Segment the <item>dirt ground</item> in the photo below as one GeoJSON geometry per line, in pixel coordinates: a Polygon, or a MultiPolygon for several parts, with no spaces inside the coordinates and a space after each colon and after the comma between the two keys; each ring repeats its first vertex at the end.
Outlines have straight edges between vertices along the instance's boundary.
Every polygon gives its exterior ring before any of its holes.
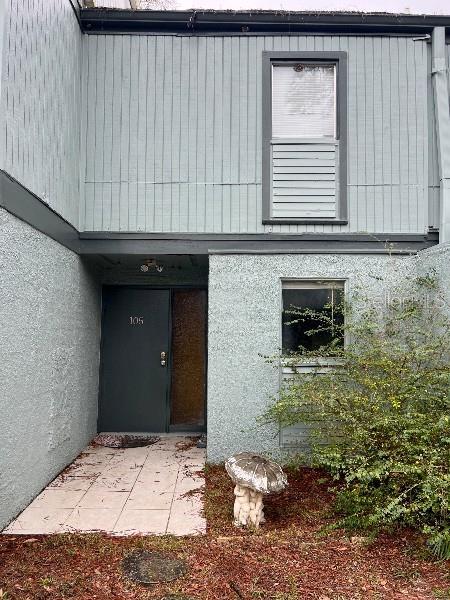
{"type": "Polygon", "coordinates": [[[421,538],[408,531],[399,531],[382,537],[372,543],[360,536],[349,537],[339,530],[323,536],[319,530],[331,520],[330,507],[332,496],[322,473],[308,469],[288,473],[289,485],[287,491],[266,501],[266,523],[260,531],[254,532],[233,528],[232,523],[233,487],[222,467],[209,467],[207,472],[205,493],[205,512],[208,522],[207,536],[178,538],[168,536],[115,538],[99,534],[69,534],[46,536],[0,536],[0,600],[37,600],[52,599],[95,600],[196,599],[200,600],[239,599],[287,600],[302,599],[332,600],[383,599],[413,600],[450,598],[450,562],[434,562],[421,538]],[[156,550],[187,560],[189,570],[185,576],[175,582],[144,587],[131,583],[121,572],[121,559],[137,548],[156,550]]]}

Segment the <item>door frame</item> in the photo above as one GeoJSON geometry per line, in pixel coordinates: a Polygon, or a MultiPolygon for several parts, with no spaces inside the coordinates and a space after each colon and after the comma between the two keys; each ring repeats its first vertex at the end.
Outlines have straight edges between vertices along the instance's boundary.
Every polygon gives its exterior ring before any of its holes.
{"type": "MultiPolygon", "coordinates": [[[[166,419],[165,433],[206,432],[207,414],[207,383],[208,355],[207,351],[208,347],[208,293],[206,293],[205,337],[205,376],[204,387],[205,391],[204,404],[204,412],[205,424],[203,428],[193,427],[186,427],[175,425],[170,425],[171,413],[172,359],[172,314],[173,292],[177,290],[201,290],[208,291],[208,285],[182,284],[153,285],[145,284],[102,284],[101,289],[101,317],[100,350],[99,378],[97,406],[100,406],[102,392],[103,370],[103,355],[104,333],[103,329],[104,317],[104,310],[105,306],[103,300],[104,294],[104,290],[110,288],[134,289],[165,290],[169,291],[168,343],[169,361],[167,366],[168,370],[168,380],[165,399],[166,419]]],[[[98,414],[97,416],[97,432],[98,430],[98,414]]]]}

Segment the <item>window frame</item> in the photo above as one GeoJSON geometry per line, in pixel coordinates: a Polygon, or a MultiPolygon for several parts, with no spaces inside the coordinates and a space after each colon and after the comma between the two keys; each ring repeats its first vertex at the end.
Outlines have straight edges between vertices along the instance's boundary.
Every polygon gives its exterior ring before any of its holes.
{"type": "MultiPolygon", "coordinates": [[[[348,295],[348,278],[342,277],[280,277],[279,308],[279,348],[282,348],[283,342],[283,314],[284,310],[283,297],[283,289],[327,289],[335,286],[343,291],[344,302],[348,295]]],[[[321,365],[326,368],[336,363],[336,357],[332,357],[324,356],[302,361],[300,367],[308,367],[321,365]]],[[[281,363],[282,371],[286,369],[289,358],[281,354],[281,363]]],[[[348,343],[348,336],[344,334],[343,345],[344,349],[348,343]]],[[[287,371],[285,370],[285,374],[290,370],[289,366],[287,371]]]]}
{"type": "Polygon", "coordinates": [[[340,225],[348,223],[347,216],[347,52],[339,51],[313,51],[309,52],[295,51],[262,51],[262,224],[331,224],[340,225]],[[299,218],[290,217],[282,218],[272,216],[272,156],[271,149],[274,139],[279,140],[288,140],[292,143],[313,141],[318,143],[322,140],[332,139],[339,144],[339,162],[338,193],[336,199],[336,216],[332,218],[309,217],[299,218]],[[272,138],[272,69],[273,65],[303,63],[308,64],[334,64],[336,68],[336,96],[335,100],[336,108],[336,138],[272,138]]]}

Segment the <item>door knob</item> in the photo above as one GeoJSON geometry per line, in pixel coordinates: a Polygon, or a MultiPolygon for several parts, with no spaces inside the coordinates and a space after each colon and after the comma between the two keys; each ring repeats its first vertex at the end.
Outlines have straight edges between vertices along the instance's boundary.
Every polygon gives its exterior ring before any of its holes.
{"type": "Polygon", "coordinates": [[[160,354],[160,362],[161,366],[166,366],[166,352],[162,351],[160,354]]]}

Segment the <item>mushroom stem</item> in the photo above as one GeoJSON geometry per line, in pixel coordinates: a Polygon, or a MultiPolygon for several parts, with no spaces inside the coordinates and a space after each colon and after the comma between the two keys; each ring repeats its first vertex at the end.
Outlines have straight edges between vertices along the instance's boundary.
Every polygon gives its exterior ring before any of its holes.
{"type": "Polygon", "coordinates": [[[251,524],[256,528],[264,521],[263,504],[263,494],[244,486],[236,485],[234,489],[235,498],[234,509],[234,524],[239,527],[251,524]]]}

